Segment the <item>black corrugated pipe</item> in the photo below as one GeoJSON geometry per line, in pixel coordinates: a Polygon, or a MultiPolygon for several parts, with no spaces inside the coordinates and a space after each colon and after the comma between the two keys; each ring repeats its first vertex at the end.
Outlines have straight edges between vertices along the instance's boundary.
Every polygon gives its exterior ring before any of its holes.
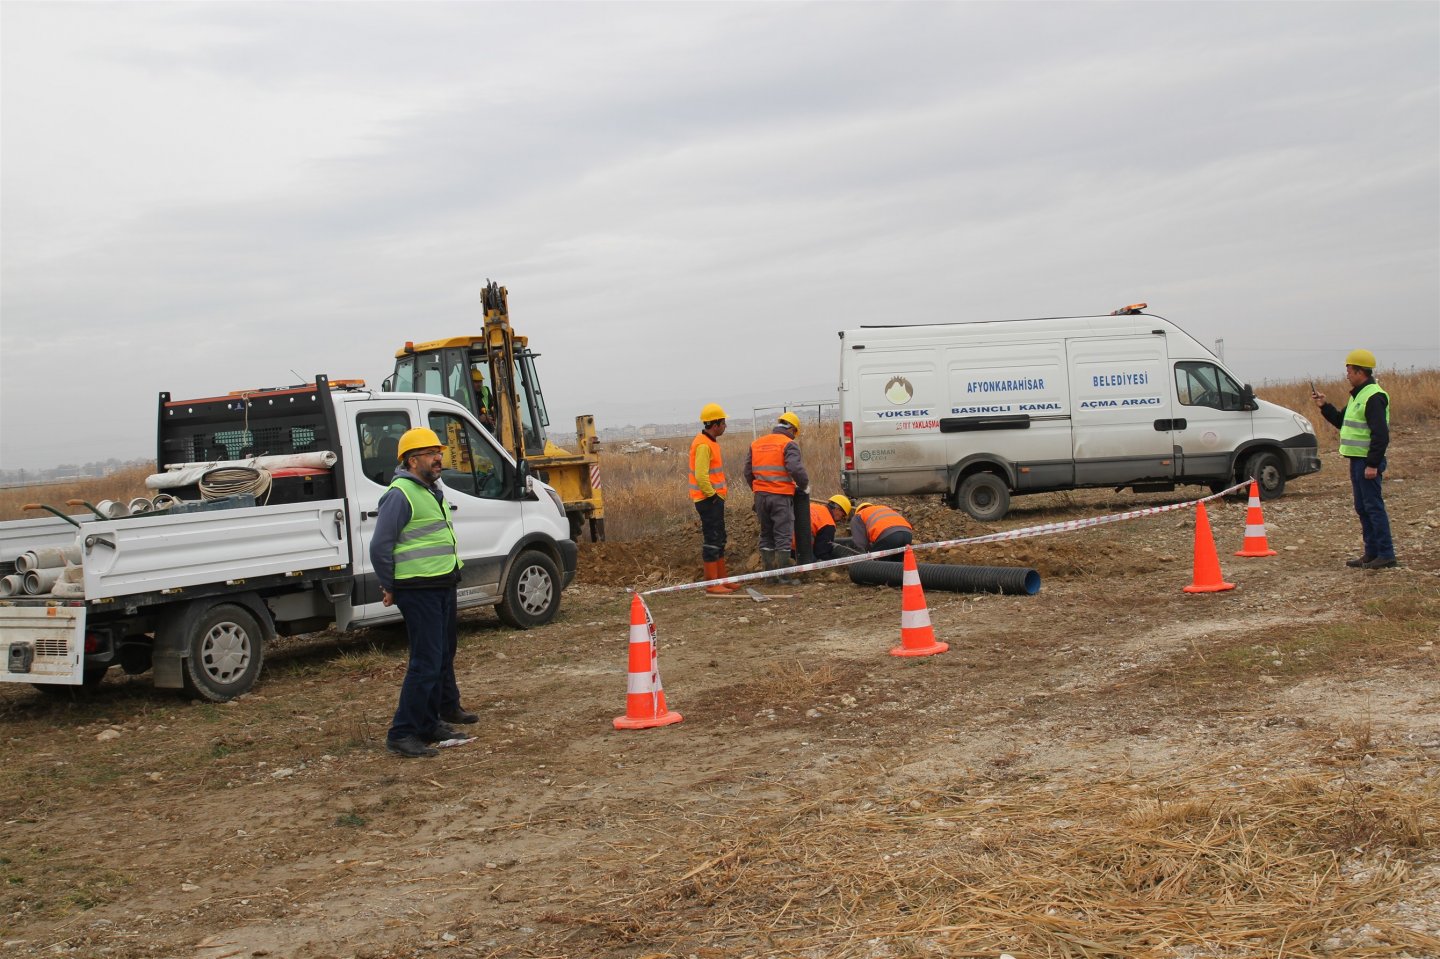
{"type": "MultiPolygon", "coordinates": [[[[917,563],[922,588],[965,593],[998,593],[1014,595],[1033,595],[1039,592],[1041,582],[1039,573],[1035,569],[917,563]]],[[[865,561],[848,566],[852,582],[862,585],[885,585],[898,586],[902,584],[903,569],[900,563],[880,561],[865,561]]]]}

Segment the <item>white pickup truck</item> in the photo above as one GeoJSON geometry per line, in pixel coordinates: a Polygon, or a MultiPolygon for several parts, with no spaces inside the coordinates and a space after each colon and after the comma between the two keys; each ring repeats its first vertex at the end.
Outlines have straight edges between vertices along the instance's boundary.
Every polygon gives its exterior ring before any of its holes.
{"type": "Polygon", "coordinates": [[[394,473],[399,435],[413,426],[431,427],[449,445],[442,477],[464,564],[458,595],[460,608],[492,604],[505,624],[524,629],[551,621],[576,570],[577,554],[559,495],[509,456],[467,410],[451,400],[431,395],[377,392],[321,377],[312,385],[181,401],[160,393],[157,473],[146,485],[164,487],[181,475],[166,465],[201,464],[253,476],[268,488],[204,501],[200,483],[168,489],[179,505],[113,518],[80,514],[0,523],[0,575],[36,562],[36,556],[68,555],[63,583],[38,594],[0,597],[0,681],[30,683],[46,691],[99,683],[113,665],[132,675],[152,671],[156,687],[182,689],[192,697],[220,703],[246,692],[256,683],[268,639],[334,627],[340,630],[400,621],[398,607],[384,607],[367,551],[379,501],[394,473]],[[258,470],[274,458],[319,453],[330,468],[258,470]]]}

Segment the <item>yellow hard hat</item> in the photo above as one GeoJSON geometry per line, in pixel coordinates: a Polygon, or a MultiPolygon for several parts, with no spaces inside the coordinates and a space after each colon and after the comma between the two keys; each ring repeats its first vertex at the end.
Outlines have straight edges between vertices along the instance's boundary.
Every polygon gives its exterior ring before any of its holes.
{"type": "Polygon", "coordinates": [[[484,380],[484,372],[478,368],[472,368],[471,377],[472,375],[472,380],[484,380]]]}
{"type": "Polygon", "coordinates": [[[837,494],[829,498],[828,502],[837,506],[842,509],[847,518],[852,514],[852,505],[849,498],[841,494],[837,494]]]}
{"type": "Polygon", "coordinates": [[[1346,357],[1345,362],[1347,366],[1361,367],[1373,370],[1377,364],[1376,357],[1371,351],[1364,349],[1354,349],[1346,357]]]}
{"type": "Polygon", "coordinates": [[[795,413],[787,411],[778,417],[778,422],[784,424],[788,425],[794,429],[797,433],[800,431],[800,421],[798,417],[795,413]]]}
{"type": "Polygon", "coordinates": [[[714,421],[727,419],[727,415],[724,409],[718,403],[708,403],[702,409],[700,413],[700,422],[707,423],[714,421]]]}
{"type": "Polygon", "coordinates": [[[398,461],[403,463],[407,454],[415,450],[430,448],[437,448],[444,449],[445,446],[433,430],[421,427],[408,430],[400,438],[397,451],[398,461]]]}

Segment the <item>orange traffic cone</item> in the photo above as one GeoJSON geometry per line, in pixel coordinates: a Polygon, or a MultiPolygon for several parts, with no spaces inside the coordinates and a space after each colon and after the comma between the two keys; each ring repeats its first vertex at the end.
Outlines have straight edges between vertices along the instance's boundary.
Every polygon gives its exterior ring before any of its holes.
{"type": "Polygon", "coordinates": [[[1246,526],[1242,549],[1233,555],[1243,557],[1261,557],[1277,555],[1275,550],[1268,548],[1265,526],[1260,502],[1258,482],[1252,479],[1250,486],[1246,518],[1246,526]]]}
{"type": "Polygon", "coordinates": [[[668,710],[659,674],[656,637],[656,632],[648,610],[640,595],[632,594],[630,625],[626,715],[614,718],[613,723],[616,729],[645,729],[679,723],[684,718],[677,712],[668,710]]]}
{"type": "Polygon", "coordinates": [[[1215,592],[1229,590],[1235,588],[1235,584],[1223,581],[1212,533],[1204,503],[1197,503],[1197,511],[1194,544],[1194,568],[1192,585],[1185,587],[1184,592],[1215,592]]]}
{"type": "Polygon", "coordinates": [[[890,655],[911,657],[938,654],[948,650],[948,644],[936,641],[926,605],[917,565],[912,549],[907,547],[904,556],[902,579],[902,593],[901,646],[890,650],[890,655]]]}

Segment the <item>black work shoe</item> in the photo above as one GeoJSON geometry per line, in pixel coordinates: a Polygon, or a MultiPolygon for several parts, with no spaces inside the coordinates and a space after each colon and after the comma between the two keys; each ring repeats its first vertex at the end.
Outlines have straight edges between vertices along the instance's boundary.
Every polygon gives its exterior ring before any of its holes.
{"type": "Polygon", "coordinates": [[[462,707],[457,706],[443,713],[441,717],[444,722],[455,724],[473,724],[477,722],[479,718],[477,714],[466,710],[462,707]]]}
{"type": "Polygon", "coordinates": [[[411,735],[395,739],[387,739],[386,744],[387,751],[406,758],[434,757],[438,755],[439,751],[416,736],[411,735]]]}
{"type": "Polygon", "coordinates": [[[1358,558],[1353,558],[1346,561],[1345,566],[1352,568],[1361,568],[1372,561],[1376,558],[1370,555],[1365,555],[1358,558]]]}
{"type": "Polygon", "coordinates": [[[1370,570],[1375,570],[1389,568],[1393,568],[1397,566],[1397,560],[1393,557],[1388,558],[1375,558],[1363,563],[1362,568],[1370,570]]]}
{"type": "Polygon", "coordinates": [[[446,722],[440,721],[435,727],[426,739],[431,743],[439,742],[451,739],[464,738],[462,734],[446,722]]]}

